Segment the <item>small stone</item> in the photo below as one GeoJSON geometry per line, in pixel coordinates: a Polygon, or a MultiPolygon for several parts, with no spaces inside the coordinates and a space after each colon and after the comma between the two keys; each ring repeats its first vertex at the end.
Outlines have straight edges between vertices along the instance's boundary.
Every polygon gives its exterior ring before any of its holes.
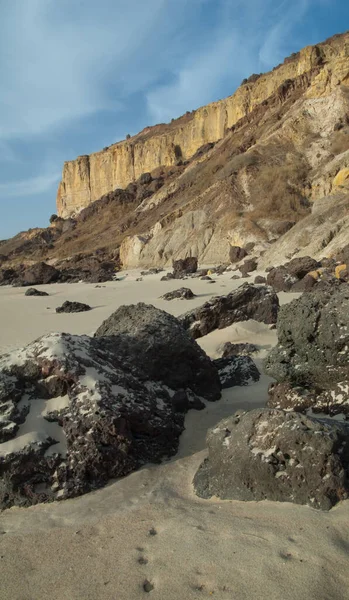
{"type": "Polygon", "coordinates": [[[157,532],[155,528],[153,526],[149,531],[149,535],[152,536],[156,536],[157,534],[157,532]]]}
{"type": "Polygon", "coordinates": [[[150,593],[154,588],[154,586],[149,580],[145,580],[143,584],[143,589],[146,593],[150,593]]]}

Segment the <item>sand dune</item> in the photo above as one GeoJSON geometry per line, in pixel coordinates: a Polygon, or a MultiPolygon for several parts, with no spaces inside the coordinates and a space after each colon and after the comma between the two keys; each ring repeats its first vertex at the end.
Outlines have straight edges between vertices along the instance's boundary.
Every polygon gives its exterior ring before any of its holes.
{"type": "MultiPolygon", "coordinates": [[[[264,406],[269,379],[263,375],[260,381],[247,387],[226,389],[220,402],[206,404],[205,411],[189,411],[177,456],[160,466],[151,465],[98,491],[76,499],[24,509],[11,508],[0,515],[0,599],[8,600],[139,600],[150,590],[150,597],[156,600],[182,600],[204,598],[235,600],[349,600],[348,554],[349,550],[349,502],[343,502],[328,513],[286,503],[203,500],[194,495],[191,483],[195,472],[205,455],[205,437],[207,429],[239,408],[264,406]]],[[[178,315],[212,295],[226,293],[242,283],[221,275],[213,285],[190,278],[186,283],[199,297],[194,300],[165,302],[157,297],[179,286],[177,281],[159,282],[159,275],[146,277],[143,282],[135,282],[136,272],[122,282],[108,283],[104,289],[83,284],[40,286],[53,295],[48,298],[24,298],[22,289],[0,288],[1,350],[23,344],[53,329],[90,334],[119,304],[144,300],[178,315]],[[84,301],[96,307],[92,312],[74,315],[56,315],[53,309],[66,299],[84,301]]],[[[248,321],[211,334],[199,340],[201,346],[213,357],[217,356],[219,346],[226,341],[250,341],[262,347],[255,361],[260,366],[262,358],[276,339],[276,334],[265,325],[248,321]]],[[[284,295],[283,302],[295,296],[284,295]]]]}

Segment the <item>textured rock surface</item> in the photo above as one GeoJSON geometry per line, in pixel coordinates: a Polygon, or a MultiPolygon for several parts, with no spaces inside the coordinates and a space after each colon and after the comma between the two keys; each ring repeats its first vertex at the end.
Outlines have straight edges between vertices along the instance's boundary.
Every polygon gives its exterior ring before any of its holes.
{"type": "Polygon", "coordinates": [[[214,360],[214,363],[218,370],[221,383],[223,389],[235,386],[245,386],[251,383],[256,382],[260,379],[260,374],[253,360],[249,356],[243,355],[238,356],[230,355],[230,356],[214,360]]]}
{"type": "Polygon", "coordinates": [[[225,296],[218,296],[205,303],[204,305],[186,313],[179,318],[184,327],[195,339],[203,336],[216,329],[222,329],[236,322],[252,319],[269,324],[276,322],[279,303],[277,295],[270,287],[264,286],[260,286],[256,287],[246,283],[236,290],[225,296]]]}
{"type": "Polygon", "coordinates": [[[222,357],[225,358],[231,356],[247,356],[256,352],[259,350],[259,347],[253,344],[249,343],[236,343],[226,342],[223,347],[222,352],[222,357]]]}
{"type": "Polygon", "coordinates": [[[24,285],[22,286],[35,285],[46,284],[54,282],[58,280],[59,276],[59,271],[54,267],[43,262],[39,262],[28,268],[19,276],[19,280],[16,281],[16,285],[24,285]]]}
{"type": "Polygon", "coordinates": [[[150,378],[156,381],[160,380],[173,389],[189,388],[195,393],[209,400],[217,400],[220,396],[220,384],[217,370],[213,363],[188,333],[183,328],[179,320],[164,311],[143,303],[135,305],[120,306],[109,318],[105,320],[95,333],[96,337],[110,336],[114,337],[114,343],[120,347],[119,352],[127,354],[131,353],[137,363],[141,364],[150,378]]]}
{"type": "Polygon", "coordinates": [[[183,428],[183,414],[190,404],[178,407],[178,399],[172,404],[173,390],[150,379],[147,372],[135,359],[129,349],[127,356],[119,351],[112,338],[94,338],[64,334],[51,334],[41,338],[23,349],[0,358],[0,506],[4,508],[14,504],[27,505],[48,500],[60,499],[78,495],[104,485],[109,479],[127,474],[148,461],[158,462],[162,457],[173,455],[177,449],[179,436],[183,428]]]}
{"type": "Polygon", "coordinates": [[[91,310],[90,306],[84,303],[79,302],[65,301],[61,306],[56,308],[56,313],[72,313],[83,312],[91,310]]]}
{"type": "Polygon", "coordinates": [[[207,440],[209,455],[199,469],[194,479],[194,484],[198,495],[208,499],[213,495],[222,499],[247,500],[270,500],[308,504],[314,508],[327,510],[340,501],[349,498],[349,426],[329,420],[320,420],[278,410],[260,409],[245,413],[240,413],[222,421],[208,433],[207,440]]]}
{"type": "Polygon", "coordinates": [[[182,287],[176,290],[168,292],[169,293],[164,294],[161,298],[165,300],[182,299],[193,299],[195,296],[192,291],[191,289],[182,287]]]}
{"type": "Polygon", "coordinates": [[[347,283],[336,286],[330,285],[303,295],[286,306],[280,308],[277,324],[278,344],[268,356],[265,367],[266,372],[278,382],[271,387],[271,398],[269,402],[273,406],[298,410],[312,407],[314,411],[323,412],[333,415],[340,413],[349,416],[349,291],[347,283]]]}
{"type": "Polygon", "coordinates": [[[194,273],[197,271],[198,263],[197,257],[189,257],[173,261],[173,272],[174,278],[180,278],[185,275],[194,273]]]}
{"type": "Polygon", "coordinates": [[[308,98],[319,98],[333,90],[338,83],[348,78],[347,65],[347,56],[342,37],[317,46],[304,48],[293,60],[289,60],[271,72],[260,76],[256,81],[240,86],[233,96],[201,108],[175,121],[170,125],[161,125],[146,129],[130,139],[113,145],[102,151],[65,163],[62,177],[57,196],[57,211],[60,216],[66,217],[79,210],[108,192],[120,187],[124,188],[131,182],[137,179],[144,173],[151,171],[160,165],[176,165],[179,157],[184,160],[194,155],[197,150],[205,144],[221,139],[227,130],[268,99],[274,92],[286,93],[291,81],[312,71],[311,83],[307,93],[308,98]]]}
{"type": "Polygon", "coordinates": [[[25,296],[49,296],[49,294],[48,293],[41,290],[41,291],[34,288],[28,288],[25,293],[25,296]]]}

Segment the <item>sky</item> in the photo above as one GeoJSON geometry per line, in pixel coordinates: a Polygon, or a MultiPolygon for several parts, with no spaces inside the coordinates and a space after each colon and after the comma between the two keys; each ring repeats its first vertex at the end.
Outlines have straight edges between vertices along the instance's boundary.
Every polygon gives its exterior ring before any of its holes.
{"type": "Polygon", "coordinates": [[[47,226],[50,215],[55,212],[55,197],[64,162],[101,149],[158,122],[167,122],[190,110],[232,94],[249,74],[268,71],[291,53],[349,29],[349,0],[0,0],[0,239],[4,239],[30,227],[47,226]]]}

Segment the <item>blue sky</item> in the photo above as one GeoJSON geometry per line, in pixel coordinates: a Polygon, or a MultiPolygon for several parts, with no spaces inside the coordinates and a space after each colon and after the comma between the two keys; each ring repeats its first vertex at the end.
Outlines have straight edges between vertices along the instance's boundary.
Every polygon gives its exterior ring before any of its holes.
{"type": "Polygon", "coordinates": [[[349,1],[343,0],[0,0],[0,240],[30,227],[47,225],[49,217],[55,210],[55,196],[64,161],[98,150],[157,122],[164,122],[209,102],[232,94],[243,78],[254,72],[268,71],[292,52],[349,29],[349,1]]]}

